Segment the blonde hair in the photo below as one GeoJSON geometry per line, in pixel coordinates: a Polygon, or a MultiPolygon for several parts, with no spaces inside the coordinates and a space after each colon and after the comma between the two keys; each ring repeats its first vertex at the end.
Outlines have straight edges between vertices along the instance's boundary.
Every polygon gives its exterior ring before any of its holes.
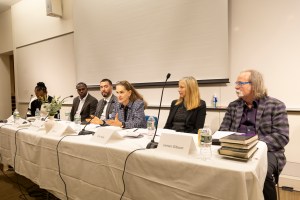
{"type": "Polygon", "coordinates": [[[249,80],[250,83],[251,81],[251,85],[254,97],[257,99],[259,99],[263,97],[267,96],[267,90],[264,84],[264,82],[263,77],[261,73],[255,70],[244,70],[246,71],[242,71],[241,74],[244,73],[250,73],[249,80]]]}
{"type": "Polygon", "coordinates": [[[124,80],[122,81],[120,81],[116,83],[116,86],[119,85],[123,86],[127,91],[131,91],[131,94],[129,98],[130,101],[133,102],[138,99],[143,100],[144,102],[144,109],[148,108],[147,107],[147,103],[143,98],[143,96],[139,93],[138,92],[128,81],[124,80]]]}
{"type": "Polygon", "coordinates": [[[176,105],[177,105],[183,102],[187,110],[191,110],[196,108],[201,105],[201,101],[199,89],[197,81],[194,77],[190,76],[186,77],[184,77],[178,82],[182,81],[184,84],[186,89],[186,93],[184,98],[181,98],[181,97],[177,100],[176,105]]]}

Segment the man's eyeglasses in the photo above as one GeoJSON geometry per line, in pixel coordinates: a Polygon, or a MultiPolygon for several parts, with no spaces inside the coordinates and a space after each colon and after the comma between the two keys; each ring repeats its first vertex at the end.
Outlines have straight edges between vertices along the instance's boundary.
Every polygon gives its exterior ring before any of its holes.
{"type": "Polygon", "coordinates": [[[239,81],[235,82],[236,86],[242,86],[247,84],[251,84],[251,82],[246,82],[239,81]]]}

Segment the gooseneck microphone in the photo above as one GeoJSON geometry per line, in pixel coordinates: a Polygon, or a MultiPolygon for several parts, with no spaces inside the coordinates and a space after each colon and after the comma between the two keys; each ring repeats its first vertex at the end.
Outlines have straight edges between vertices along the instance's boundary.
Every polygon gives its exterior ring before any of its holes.
{"type": "Polygon", "coordinates": [[[93,120],[91,119],[94,119],[95,115],[94,114],[92,118],[91,116],[91,118],[86,124],[83,128],[78,134],[79,135],[85,135],[94,134],[95,132],[94,131],[90,131],[86,130],[85,129],[88,124],[91,124],[89,123],[93,120]]]}
{"type": "Polygon", "coordinates": [[[73,98],[73,95],[69,95],[71,96],[68,96],[62,99],[62,103],[65,99],[69,98],[73,98]]]}
{"type": "Polygon", "coordinates": [[[159,143],[155,142],[155,138],[157,133],[157,128],[159,120],[160,114],[161,106],[163,95],[164,89],[166,85],[168,79],[169,79],[171,75],[169,72],[166,77],[166,79],[163,87],[162,90],[160,102],[158,113],[158,120],[156,126],[155,132],[153,137],[151,141],[147,144],[146,148],[148,149],[157,148],[158,144],[159,143]]]}

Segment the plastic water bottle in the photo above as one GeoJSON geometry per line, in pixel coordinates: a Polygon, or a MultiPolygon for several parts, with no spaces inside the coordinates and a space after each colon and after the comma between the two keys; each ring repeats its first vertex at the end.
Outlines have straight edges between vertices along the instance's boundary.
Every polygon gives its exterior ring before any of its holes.
{"type": "Polygon", "coordinates": [[[210,128],[206,127],[202,128],[204,129],[199,129],[198,132],[198,140],[200,148],[200,158],[204,160],[210,160],[212,156],[212,152],[211,148],[212,142],[212,132],[210,128]]]}
{"type": "Polygon", "coordinates": [[[18,123],[20,118],[20,114],[18,110],[16,108],[13,113],[14,123],[18,123]]]}
{"type": "Polygon", "coordinates": [[[35,114],[35,118],[36,120],[40,120],[41,118],[40,112],[39,108],[36,108],[35,114]]]}
{"type": "Polygon", "coordinates": [[[147,121],[148,136],[153,136],[155,132],[155,120],[153,116],[150,116],[147,121]]]}
{"type": "Polygon", "coordinates": [[[66,121],[70,121],[70,111],[66,111],[65,114],[66,121]]]}
{"type": "Polygon", "coordinates": [[[80,112],[76,112],[75,117],[74,115],[74,120],[75,126],[77,130],[80,130],[81,118],[80,114],[78,113],[80,112]]]}
{"type": "Polygon", "coordinates": [[[215,93],[213,96],[212,103],[214,108],[217,108],[217,103],[218,101],[217,96],[215,93]]]}

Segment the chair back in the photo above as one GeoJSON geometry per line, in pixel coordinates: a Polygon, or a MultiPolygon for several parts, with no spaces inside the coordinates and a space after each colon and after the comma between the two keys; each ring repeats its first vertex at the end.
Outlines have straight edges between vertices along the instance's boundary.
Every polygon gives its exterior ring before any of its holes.
{"type": "MultiPolygon", "coordinates": [[[[155,126],[157,129],[158,122],[158,118],[155,116],[153,116],[155,120],[155,126]]],[[[145,118],[146,122],[147,122],[150,116],[148,115],[146,115],[145,118]]]]}

